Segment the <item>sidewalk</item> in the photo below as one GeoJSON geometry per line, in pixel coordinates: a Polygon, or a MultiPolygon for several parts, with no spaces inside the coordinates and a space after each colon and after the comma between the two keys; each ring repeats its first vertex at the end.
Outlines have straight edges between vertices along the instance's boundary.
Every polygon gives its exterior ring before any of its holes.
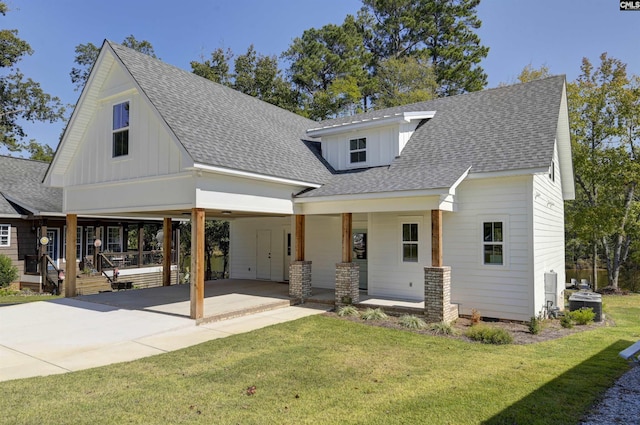
{"type": "Polygon", "coordinates": [[[0,307],[0,381],[63,373],[134,360],[187,347],[211,340],[241,333],[327,311],[331,306],[309,304],[286,307],[221,321],[195,326],[194,321],[188,318],[149,311],[121,309],[116,307],[73,299],[64,299],[0,307]]]}

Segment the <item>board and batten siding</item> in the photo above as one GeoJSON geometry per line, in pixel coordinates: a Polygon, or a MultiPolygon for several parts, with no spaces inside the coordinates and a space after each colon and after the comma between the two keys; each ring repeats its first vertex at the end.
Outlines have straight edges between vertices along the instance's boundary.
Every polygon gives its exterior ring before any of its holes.
{"type": "Polygon", "coordinates": [[[114,182],[147,177],[163,176],[180,172],[183,166],[182,161],[183,155],[181,150],[144,96],[140,95],[132,83],[122,70],[119,64],[115,63],[103,85],[95,114],[89,124],[83,137],[83,143],[73,159],[65,176],[65,186],[73,186],[107,182],[114,182]],[[113,105],[129,101],[129,155],[113,158],[112,145],[112,133],[113,105]]]}
{"type": "Polygon", "coordinates": [[[369,217],[368,240],[368,295],[375,296],[401,298],[419,301],[424,300],[424,267],[431,265],[431,224],[430,211],[418,211],[414,212],[392,213],[371,213],[369,217]],[[418,263],[402,262],[402,223],[418,223],[418,263]]]}
{"type": "Polygon", "coordinates": [[[532,267],[532,225],[531,210],[532,176],[527,176],[465,180],[457,189],[458,212],[443,213],[443,261],[445,266],[451,266],[452,302],[458,304],[460,313],[469,316],[474,308],[483,316],[517,320],[529,320],[534,313],[532,267]],[[487,221],[502,221],[505,226],[505,266],[484,265],[482,255],[482,224],[487,221]]]}
{"type": "Polygon", "coordinates": [[[229,277],[233,279],[257,279],[257,232],[263,230],[270,230],[271,240],[271,281],[282,281],[284,276],[284,258],[286,246],[285,231],[289,230],[291,222],[289,217],[241,218],[230,221],[229,266],[229,277]]]}
{"type": "Polygon", "coordinates": [[[534,297],[535,313],[538,314],[545,306],[546,302],[544,274],[554,271],[557,275],[556,299],[562,308],[564,307],[562,293],[564,289],[565,275],[564,206],[564,202],[562,194],[562,178],[558,164],[558,154],[556,145],[553,163],[555,170],[552,180],[549,174],[538,174],[533,176],[533,238],[534,250],[533,261],[534,297]]]}

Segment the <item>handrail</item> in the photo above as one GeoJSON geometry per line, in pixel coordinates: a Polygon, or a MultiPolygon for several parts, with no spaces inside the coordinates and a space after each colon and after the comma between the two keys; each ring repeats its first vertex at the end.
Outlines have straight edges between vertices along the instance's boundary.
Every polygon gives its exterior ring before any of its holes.
{"type": "Polygon", "coordinates": [[[56,264],[52,258],[46,254],[44,254],[45,263],[44,265],[46,269],[45,275],[46,279],[54,289],[51,293],[58,294],[60,290],[59,282],[60,278],[60,269],[56,265],[56,264]],[[51,278],[49,270],[49,266],[51,266],[55,274],[55,278],[51,278]]]}
{"type": "Polygon", "coordinates": [[[101,261],[106,261],[106,262],[111,268],[115,268],[115,265],[109,260],[107,256],[106,256],[101,252],[97,254],[101,259],[101,261]]]}

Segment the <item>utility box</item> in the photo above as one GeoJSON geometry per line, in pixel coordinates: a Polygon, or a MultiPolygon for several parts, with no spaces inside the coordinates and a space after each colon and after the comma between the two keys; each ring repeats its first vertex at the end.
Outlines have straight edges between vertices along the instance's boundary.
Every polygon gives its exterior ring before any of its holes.
{"type": "Polygon", "coordinates": [[[594,321],[599,322],[603,321],[602,306],[602,298],[601,294],[596,293],[592,292],[581,291],[575,293],[570,296],[569,301],[569,310],[571,311],[578,310],[582,308],[592,308],[595,315],[594,321]]]}
{"type": "Polygon", "coordinates": [[[560,302],[560,297],[558,293],[557,280],[557,273],[552,271],[544,273],[545,295],[545,304],[549,307],[563,307],[560,302]],[[549,303],[553,303],[550,306],[549,303]]]}

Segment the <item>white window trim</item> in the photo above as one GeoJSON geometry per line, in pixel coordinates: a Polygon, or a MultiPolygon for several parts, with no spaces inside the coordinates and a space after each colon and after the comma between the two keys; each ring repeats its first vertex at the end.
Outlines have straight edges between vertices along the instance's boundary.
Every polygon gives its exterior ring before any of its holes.
{"type": "Polygon", "coordinates": [[[365,166],[369,163],[368,144],[367,137],[357,137],[348,139],[348,161],[349,165],[358,167],[361,166],[365,166]],[[351,162],[351,153],[365,152],[365,161],[355,162],[351,162]],[[355,140],[357,141],[363,139],[365,144],[365,149],[359,149],[351,150],[351,141],[355,140]]]}
{"type": "Polygon", "coordinates": [[[111,140],[111,159],[114,161],[120,161],[125,160],[130,158],[131,154],[130,147],[130,143],[132,116],[132,101],[129,97],[121,100],[115,101],[111,103],[110,111],[111,135],[110,142],[111,140]],[[113,129],[113,112],[115,106],[124,103],[129,103],[129,122],[127,127],[123,127],[118,129],[113,129]],[[125,155],[114,156],[114,133],[119,132],[126,131],[124,130],[128,131],[128,137],[127,154],[125,155]]]}
{"type": "Polygon", "coordinates": [[[7,229],[7,243],[5,244],[0,243],[0,247],[5,248],[7,248],[11,246],[11,224],[0,224],[0,228],[2,228],[6,227],[7,229]]]}
{"type": "Polygon", "coordinates": [[[510,236],[510,224],[508,215],[487,215],[478,217],[477,226],[478,229],[477,236],[479,243],[478,254],[479,263],[482,268],[491,269],[509,269],[510,259],[509,249],[510,241],[509,234],[510,236]],[[503,264],[486,264],[484,261],[484,223],[488,222],[502,222],[503,226],[503,239],[502,243],[503,251],[503,264]]]}
{"type": "Polygon", "coordinates": [[[398,220],[398,232],[397,239],[398,243],[397,252],[398,264],[406,266],[418,266],[423,267],[426,253],[426,239],[424,235],[424,216],[401,216],[398,220]],[[405,242],[403,240],[403,224],[418,224],[418,242],[417,240],[418,257],[416,262],[404,261],[403,254],[403,246],[405,242]]]}

